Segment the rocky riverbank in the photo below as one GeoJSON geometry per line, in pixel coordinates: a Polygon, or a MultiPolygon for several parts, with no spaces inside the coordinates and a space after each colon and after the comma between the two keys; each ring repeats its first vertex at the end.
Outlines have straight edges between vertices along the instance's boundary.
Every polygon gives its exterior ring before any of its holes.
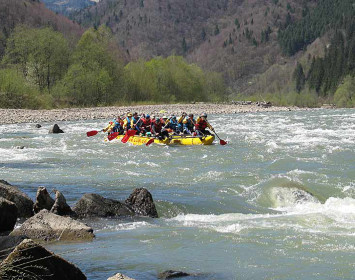
{"type": "Polygon", "coordinates": [[[220,104],[209,103],[189,104],[150,105],[131,106],[111,107],[79,108],[45,110],[10,109],[0,109],[0,124],[27,123],[35,123],[59,121],[89,120],[98,119],[110,119],[115,116],[119,115],[123,115],[128,111],[143,113],[148,113],[152,115],[168,115],[172,114],[179,115],[183,112],[198,114],[205,112],[208,114],[231,114],[255,112],[282,111],[301,110],[300,108],[294,107],[276,107],[269,104],[249,103],[220,104]]]}

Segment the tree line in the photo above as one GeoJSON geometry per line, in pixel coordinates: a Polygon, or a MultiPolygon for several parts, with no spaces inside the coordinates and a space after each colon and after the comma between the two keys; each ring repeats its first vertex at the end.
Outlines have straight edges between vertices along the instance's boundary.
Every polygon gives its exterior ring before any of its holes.
{"type": "Polygon", "coordinates": [[[219,101],[224,99],[225,93],[225,86],[221,75],[213,72],[206,72],[196,65],[187,63],[181,56],[171,56],[166,58],[158,57],[148,61],[139,60],[126,63],[123,55],[113,38],[110,30],[105,26],[88,29],[74,46],[60,33],[49,27],[41,28],[30,28],[22,25],[16,27],[7,40],[5,54],[1,60],[0,75],[0,107],[13,108],[46,108],[76,106],[95,106],[147,102],[161,103],[203,101],[219,101]]]}
{"type": "Polygon", "coordinates": [[[351,107],[355,106],[355,93],[354,89],[355,83],[355,13],[353,10],[353,14],[351,17],[343,18],[341,26],[334,31],[334,35],[325,51],[324,57],[313,57],[309,69],[307,73],[305,73],[301,64],[298,63],[293,75],[296,85],[297,92],[303,91],[307,88],[316,92],[319,97],[325,99],[332,99],[339,107],[351,107]]]}

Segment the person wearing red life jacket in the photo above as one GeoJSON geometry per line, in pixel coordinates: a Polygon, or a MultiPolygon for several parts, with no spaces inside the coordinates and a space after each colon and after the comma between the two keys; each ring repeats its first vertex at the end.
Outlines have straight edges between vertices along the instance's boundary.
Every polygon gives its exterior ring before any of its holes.
{"type": "Polygon", "coordinates": [[[170,137],[167,131],[163,129],[163,124],[159,118],[156,118],[155,122],[151,124],[151,135],[161,140],[164,138],[170,137]]]}
{"type": "Polygon", "coordinates": [[[141,123],[140,130],[142,135],[146,135],[147,132],[150,132],[152,122],[150,117],[151,116],[147,114],[145,117],[146,118],[141,118],[141,123]]]}
{"type": "Polygon", "coordinates": [[[209,128],[212,131],[214,131],[214,128],[208,123],[207,119],[207,115],[208,114],[204,113],[197,118],[195,126],[196,135],[198,136],[211,135],[211,132],[205,129],[209,128]]]}

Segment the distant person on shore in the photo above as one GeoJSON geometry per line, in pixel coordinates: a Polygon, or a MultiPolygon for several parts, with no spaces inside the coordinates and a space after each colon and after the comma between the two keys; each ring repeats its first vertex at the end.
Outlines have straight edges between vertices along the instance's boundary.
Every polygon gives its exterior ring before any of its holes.
{"type": "Polygon", "coordinates": [[[196,135],[199,136],[211,135],[211,132],[205,129],[209,128],[212,131],[214,131],[214,128],[208,123],[207,119],[207,115],[208,114],[204,113],[197,118],[195,126],[196,131],[196,135]]]}

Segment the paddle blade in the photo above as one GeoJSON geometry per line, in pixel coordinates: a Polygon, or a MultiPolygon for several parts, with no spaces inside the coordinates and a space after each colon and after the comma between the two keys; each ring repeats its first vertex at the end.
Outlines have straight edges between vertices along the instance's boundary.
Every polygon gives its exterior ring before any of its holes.
{"type": "Polygon", "coordinates": [[[119,132],[115,132],[108,135],[108,140],[110,141],[116,138],[119,134],[119,132]]]}
{"type": "Polygon", "coordinates": [[[154,142],[154,139],[150,139],[146,144],[146,146],[148,146],[154,142]]]}
{"type": "Polygon", "coordinates": [[[135,135],[136,133],[136,131],[134,130],[128,130],[125,135],[122,139],[121,141],[122,143],[126,143],[129,139],[130,137],[135,135]]]}
{"type": "Polygon", "coordinates": [[[227,142],[221,139],[220,140],[220,145],[226,145],[227,143],[227,142]]]}
{"type": "Polygon", "coordinates": [[[98,134],[99,131],[93,130],[95,131],[90,131],[86,133],[88,138],[89,137],[96,135],[97,134],[98,134]]]}

